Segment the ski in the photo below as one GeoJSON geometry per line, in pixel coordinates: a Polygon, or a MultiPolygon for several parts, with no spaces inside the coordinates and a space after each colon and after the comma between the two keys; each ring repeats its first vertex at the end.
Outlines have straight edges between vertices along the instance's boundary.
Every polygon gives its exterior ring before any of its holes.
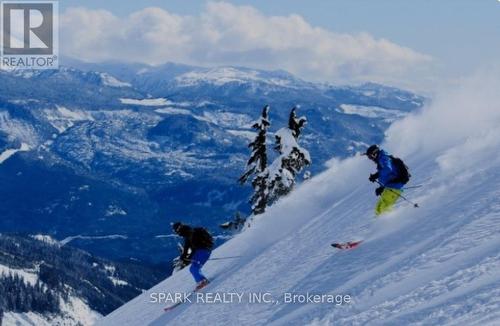
{"type": "MultiPolygon", "coordinates": [[[[166,312],[170,311],[174,309],[186,301],[180,301],[175,303],[170,306],[164,308],[165,313],[166,312]]],[[[209,283],[211,282],[207,283],[203,286],[198,288],[198,287],[191,291],[188,297],[190,297],[196,293],[197,292],[203,289],[208,285],[211,284],[209,283]]]]}
{"type": "MultiPolygon", "coordinates": [[[[170,311],[184,303],[190,301],[179,301],[171,305],[164,308],[165,313],[166,312],[170,311]]],[[[195,289],[189,293],[188,297],[191,297],[199,290],[195,289]]]]}
{"type": "Polygon", "coordinates": [[[181,301],[177,302],[170,306],[164,308],[164,311],[167,312],[172,310],[183,303],[184,303],[184,301],[181,301]]]}
{"type": "Polygon", "coordinates": [[[353,241],[342,243],[332,243],[331,246],[336,248],[339,249],[353,249],[360,245],[361,244],[363,240],[358,240],[360,241],[353,241]]]}

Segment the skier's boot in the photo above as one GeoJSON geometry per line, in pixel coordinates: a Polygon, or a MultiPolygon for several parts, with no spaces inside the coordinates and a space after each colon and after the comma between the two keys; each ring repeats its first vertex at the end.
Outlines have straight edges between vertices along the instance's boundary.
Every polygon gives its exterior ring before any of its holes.
{"type": "Polygon", "coordinates": [[[209,283],[208,279],[203,279],[202,281],[198,282],[197,287],[196,285],[195,291],[201,290],[203,288],[209,284],[209,283]]]}

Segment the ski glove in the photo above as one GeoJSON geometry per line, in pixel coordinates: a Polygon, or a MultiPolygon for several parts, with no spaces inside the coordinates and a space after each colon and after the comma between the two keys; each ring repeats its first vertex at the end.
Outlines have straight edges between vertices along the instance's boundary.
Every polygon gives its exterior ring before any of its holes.
{"type": "Polygon", "coordinates": [[[184,268],[188,265],[182,260],[178,257],[174,259],[173,264],[173,270],[176,271],[182,270],[184,268]]]}
{"type": "Polygon", "coordinates": [[[376,196],[380,196],[384,190],[385,188],[383,186],[379,186],[381,187],[376,188],[375,192],[376,196]]]}
{"type": "Polygon", "coordinates": [[[373,183],[374,182],[378,179],[379,175],[378,171],[377,173],[370,174],[369,179],[369,181],[373,183]]]}
{"type": "Polygon", "coordinates": [[[185,266],[189,265],[191,262],[191,261],[190,257],[182,256],[181,255],[180,259],[184,265],[185,266]]]}

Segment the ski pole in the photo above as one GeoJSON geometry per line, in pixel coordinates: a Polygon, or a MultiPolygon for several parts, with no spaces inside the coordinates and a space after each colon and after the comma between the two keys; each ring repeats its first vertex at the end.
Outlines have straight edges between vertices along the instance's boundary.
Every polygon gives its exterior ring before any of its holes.
{"type": "MultiPolygon", "coordinates": [[[[231,256],[227,257],[222,257],[210,258],[207,260],[218,260],[231,259],[243,257],[244,256],[231,256]]],[[[193,263],[197,263],[199,264],[200,262],[196,260],[190,259],[188,260],[193,263]]]]}
{"type": "MultiPolygon", "coordinates": [[[[387,188],[389,190],[398,195],[404,200],[408,202],[414,206],[412,207],[419,208],[419,204],[411,201],[401,194],[395,191],[390,188],[387,188]]],[[[385,188],[386,188],[385,185],[380,182],[377,180],[375,181],[381,186],[385,188]]]]}
{"type": "Polygon", "coordinates": [[[230,256],[228,257],[223,257],[209,258],[209,260],[220,260],[229,259],[240,258],[244,256],[230,256]]]}
{"type": "Polygon", "coordinates": [[[420,182],[419,184],[412,186],[402,188],[405,189],[412,189],[419,188],[423,186],[424,186],[424,184],[430,181],[431,179],[432,181],[432,177],[429,177],[421,181],[420,182]]]}
{"type": "Polygon", "coordinates": [[[420,184],[422,185],[418,185],[406,187],[402,188],[405,190],[410,189],[414,189],[422,187],[424,185],[420,184]]]}

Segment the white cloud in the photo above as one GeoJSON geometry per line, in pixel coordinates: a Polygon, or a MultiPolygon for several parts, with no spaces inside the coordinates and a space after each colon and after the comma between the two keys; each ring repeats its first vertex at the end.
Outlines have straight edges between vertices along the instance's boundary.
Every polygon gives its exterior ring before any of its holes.
{"type": "Polygon", "coordinates": [[[142,62],[150,64],[159,64],[169,61],[209,66],[214,65],[238,65],[269,69],[283,69],[308,79],[340,82],[369,80],[395,82],[406,76],[413,76],[420,66],[424,66],[432,62],[430,57],[384,39],[377,39],[366,33],[353,35],[337,33],[313,26],[298,15],[280,16],[266,16],[251,6],[238,6],[223,2],[210,2],[199,16],[180,16],[159,8],[145,8],[126,17],[120,18],[105,10],[92,10],[81,7],[68,9],[61,17],[62,51],[66,55],[90,61],[113,60],[142,62]]]}

